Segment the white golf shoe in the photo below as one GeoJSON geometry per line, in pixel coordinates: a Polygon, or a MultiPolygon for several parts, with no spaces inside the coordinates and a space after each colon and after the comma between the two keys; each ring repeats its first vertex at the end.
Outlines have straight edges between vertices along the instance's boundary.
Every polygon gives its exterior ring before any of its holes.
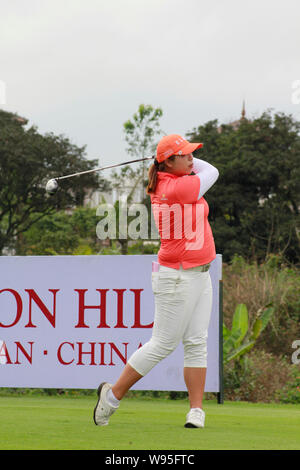
{"type": "Polygon", "coordinates": [[[108,425],[110,416],[116,411],[118,407],[111,406],[108,402],[106,396],[112,385],[108,383],[104,382],[99,385],[97,392],[98,396],[98,400],[96,405],[94,409],[94,422],[96,425],[103,426],[108,425]]]}
{"type": "Polygon", "coordinates": [[[185,427],[190,428],[202,428],[204,427],[205,417],[205,412],[200,408],[192,408],[186,416],[186,420],[185,427]]]}

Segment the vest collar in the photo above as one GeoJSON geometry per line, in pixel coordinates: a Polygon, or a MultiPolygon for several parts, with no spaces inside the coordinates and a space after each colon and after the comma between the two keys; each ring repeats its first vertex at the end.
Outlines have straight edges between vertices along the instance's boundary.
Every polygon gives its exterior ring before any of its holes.
{"type": "Polygon", "coordinates": [[[167,178],[176,179],[180,177],[171,173],[158,171],[157,174],[160,180],[161,179],[165,179],[167,178]]]}

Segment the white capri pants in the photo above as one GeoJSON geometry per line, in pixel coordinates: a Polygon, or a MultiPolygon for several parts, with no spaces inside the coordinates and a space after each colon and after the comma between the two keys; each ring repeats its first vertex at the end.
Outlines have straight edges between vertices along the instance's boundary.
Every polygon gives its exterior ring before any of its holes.
{"type": "Polygon", "coordinates": [[[207,367],[207,335],[212,305],[212,285],[209,271],[203,272],[200,266],[184,270],[181,266],[179,270],[171,268],[160,266],[159,272],[152,272],[152,287],[155,299],[155,311],[154,322],[151,339],[131,355],[128,362],[138,373],[144,376],[159,362],[173,352],[182,340],[184,348],[184,367],[207,367]]]}

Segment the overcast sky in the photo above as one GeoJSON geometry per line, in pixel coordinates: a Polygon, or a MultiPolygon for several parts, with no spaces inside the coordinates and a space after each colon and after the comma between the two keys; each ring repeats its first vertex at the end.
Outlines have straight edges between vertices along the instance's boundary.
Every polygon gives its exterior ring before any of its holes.
{"type": "Polygon", "coordinates": [[[2,86],[2,109],[19,114],[29,119],[31,125],[36,125],[41,133],[51,132],[66,135],[77,146],[87,145],[87,158],[99,158],[100,165],[128,160],[122,124],[133,116],[141,103],[162,108],[164,114],[160,126],[165,133],[183,134],[210,120],[217,118],[220,124],[239,119],[243,100],[246,104],[246,114],[249,118],[257,116],[269,108],[290,114],[300,119],[300,104],[292,103],[293,85],[300,77],[300,0],[48,0],[0,0],[0,82],[2,86]],[[3,99],[3,84],[5,84],[5,99],[3,99]]]}

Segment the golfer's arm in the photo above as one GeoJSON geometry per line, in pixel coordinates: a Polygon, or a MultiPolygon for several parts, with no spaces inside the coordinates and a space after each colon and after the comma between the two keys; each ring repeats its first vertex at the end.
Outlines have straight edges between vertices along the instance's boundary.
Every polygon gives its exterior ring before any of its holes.
{"type": "Polygon", "coordinates": [[[193,171],[200,180],[200,189],[198,197],[198,200],[210,189],[219,177],[219,170],[209,163],[205,161],[198,159],[193,158],[193,171]]]}

